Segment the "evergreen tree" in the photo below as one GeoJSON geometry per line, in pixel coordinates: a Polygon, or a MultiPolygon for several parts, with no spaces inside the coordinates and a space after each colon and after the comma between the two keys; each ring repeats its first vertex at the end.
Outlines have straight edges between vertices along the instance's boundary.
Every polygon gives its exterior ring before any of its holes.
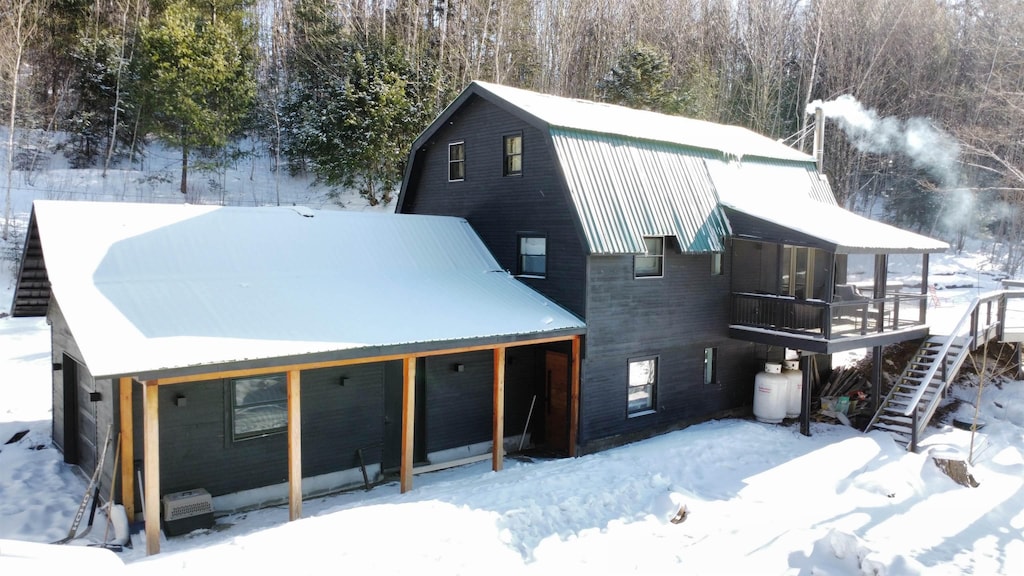
{"type": "Polygon", "coordinates": [[[414,67],[396,43],[377,32],[355,33],[343,29],[338,21],[333,19],[327,6],[318,0],[301,2],[297,7],[300,41],[292,57],[296,79],[288,96],[283,116],[286,129],[285,152],[294,167],[308,161],[319,180],[331,186],[357,190],[372,205],[389,202],[401,179],[410,144],[434,116],[429,90],[433,85],[431,65],[414,67]]]}
{"type": "Polygon", "coordinates": [[[603,101],[635,108],[666,113],[677,113],[681,107],[681,101],[666,86],[672,75],[670,64],[665,54],[656,48],[643,44],[638,44],[624,52],[606,76],[599,81],[597,85],[599,95],[603,101]]]}
{"type": "Polygon", "coordinates": [[[153,133],[168,143],[181,148],[182,156],[180,192],[187,193],[189,154],[195,149],[224,147],[230,136],[237,133],[251,109],[255,91],[255,76],[253,70],[253,33],[243,5],[231,0],[223,0],[194,4],[188,0],[172,0],[142,31],[143,55],[141,59],[140,83],[146,99],[144,115],[153,133]]]}

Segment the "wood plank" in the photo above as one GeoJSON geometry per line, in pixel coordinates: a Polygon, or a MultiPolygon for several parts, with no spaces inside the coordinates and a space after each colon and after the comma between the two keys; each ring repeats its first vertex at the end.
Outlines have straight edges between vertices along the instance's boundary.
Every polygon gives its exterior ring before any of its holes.
{"type": "Polygon", "coordinates": [[[403,388],[402,433],[400,474],[400,492],[404,493],[412,489],[413,470],[415,402],[416,357],[403,357],[403,388]]]}
{"type": "Polygon", "coordinates": [[[579,425],[579,409],[581,362],[581,336],[577,335],[572,338],[571,362],[570,403],[569,457],[575,457],[577,450],[577,433],[579,425]]]}
{"type": "Polygon", "coordinates": [[[156,381],[147,381],[143,383],[144,401],[144,501],[143,505],[145,519],[146,551],[147,555],[153,555],[159,553],[160,549],[160,472],[159,449],[159,404],[158,397],[160,384],[156,381]]]}
{"type": "Polygon", "coordinates": [[[493,402],[492,425],[493,438],[492,451],[492,470],[496,472],[502,470],[503,466],[504,423],[505,371],[506,349],[502,347],[496,347],[493,352],[493,402]]]}
{"type": "Polygon", "coordinates": [[[302,469],[301,446],[301,382],[300,371],[292,370],[287,373],[288,439],[289,499],[289,522],[301,518],[302,512],[302,469]]]}
{"type": "MultiPolygon", "coordinates": [[[[315,362],[286,364],[267,367],[217,371],[192,375],[161,378],[158,383],[165,385],[210,380],[245,377],[299,370],[308,370],[401,360],[408,358],[409,354],[389,354],[383,355],[315,362]]],[[[416,353],[416,357],[427,357],[493,350],[496,345],[492,343],[435,350],[416,353]]],[[[506,348],[567,341],[580,337],[577,335],[569,336],[565,335],[502,343],[499,345],[506,348]]]]}
{"type": "Polygon", "coordinates": [[[413,468],[413,475],[432,472],[460,466],[479,462],[493,458],[492,454],[487,453],[478,455],[466,457],[455,460],[420,466],[413,468]]]}
{"type": "Polygon", "coordinates": [[[134,475],[134,442],[133,419],[133,380],[128,377],[121,377],[119,381],[120,412],[121,466],[121,502],[125,510],[129,522],[134,522],[135,518],[134,475]]]}

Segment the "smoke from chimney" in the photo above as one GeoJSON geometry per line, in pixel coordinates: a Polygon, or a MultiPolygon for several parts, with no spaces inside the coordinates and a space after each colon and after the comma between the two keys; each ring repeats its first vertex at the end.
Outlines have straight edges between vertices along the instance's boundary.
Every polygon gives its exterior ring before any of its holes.
{"type": "Polygon", "coordinates": [[[882,154],[901,154],[909,158],[914,166],[924,170],[937,180],[941,187],[951,189],[958,185],[960,146],[956,140],[932,124],[928,119],[916,117],[904,121],[893,117],[879,117],[876,111],[866,108],[851,95],[842,95],[833,100],[824,102],[817,100],[809,104],[806,112],[813,115],[816,108],[822,108],[825,117],[835,121],[857,149],[863,152],[882,154]]]}

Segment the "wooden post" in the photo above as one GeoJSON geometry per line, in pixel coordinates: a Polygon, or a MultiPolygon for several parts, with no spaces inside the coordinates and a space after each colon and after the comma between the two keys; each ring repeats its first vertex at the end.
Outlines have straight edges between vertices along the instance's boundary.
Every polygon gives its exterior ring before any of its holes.
{"type": "Polygon", "coordinates": [[[292,370],[287,373],[288,447],[289,508],[289,522],[301,518],[302,510],[302,469],[301,446],[301,379],[299,370],[292,370]]]}
{"type": "Polygon", "coordinates": [[[502,470],[503,466],[504,426],[504,409],[505,367],[506,351],[505,347],[498,346],[493,350],[493,405],[492,428],[493,433],[492,456],[492,470],[496,472],[502,470]]]}
{"type": "Polygon", "coordinates": [[[810,436],[810,423],[811,401],[813,378],[812,369],[814,365],[811,361],[811,355],[801,353],[799,360],[802,373],[801,407],[800,422],[800,433],[805,436],[810,436]]]}
{"type": "Polygon", "coordinates": [[[416,357],[404,357],[403,362],[403,405],[401,459],[400,470],[400,492],[404,493],[412,489],[413,469],[414,434],[416,375],[416,357]]]}
{"type": "Polygon", "coordinates": [[[159,432],[158,400],[159,394],[158,380],[143,382],[144,402],[144,501],[143,505],[145,518],[146,550],[147,555],[153,555],[160,552],[160,489],[159,432]]]}
{"type": "Polygon", "coordinates": [[[579,410],[581,367],[581,336],[577,335],[572,337],[571,350],[570,415],[569,442],[569,456],[574,458],[577,454],[577,437],[579,422],[579,410]]]}
{"type": "Polygon", "coordinates": [[[121,459],[121,501],[123,505],[129,522],[134,522],[135,518],[134,477],[134,455],[133,408],[132,404],[133,392],[133,379],[129,377],[123,377],[119,379],[121,459]]]}

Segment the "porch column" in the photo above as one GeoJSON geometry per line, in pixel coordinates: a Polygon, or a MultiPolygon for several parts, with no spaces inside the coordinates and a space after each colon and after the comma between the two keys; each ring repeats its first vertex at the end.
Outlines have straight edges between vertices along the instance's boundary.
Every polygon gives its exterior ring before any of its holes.
{"type": "Polygon", "coordinates": [[[581,371],[581,335],[575,335],[572,340],[571,351],[570,412],[569,449],[569,456],[574,458],[577,454],[577,439],[579,423],[579,406],[581,371]]]}
{"type": "Polygon", "coordinates": [[[133,379],[129,377],[121,377],[119,381],[120,414],[121,486],[121,501],[126,513],[129,522],[134,522],[135,517],[134,478],[134,455],[133,408],[132,404],[133,390],[133,379]]]}
{"type": "Polygon", "coordinates": [[[143,504],[145,520],[146,550],[147,555],[153,555],[160,552],[160,473],[159,450],[158,380],[143,381],[144,403],[144,500],[143,504]]]}
{"type": "Polygon", "coordinates": [[[494,349],[493,354],[493,405],[492,428],[493,433],[492,456],[492,470],[496,472],[502,470],[503,466],[504,424],[504,397],[506,348],[499,346],[494,349]]]}
{"type": "Polygon", "coordinates": [[[402,443],[401,448],[400,481],[400,492],[404,493],[412,489],[413,469],[415,402],[416,357],[406,357],[402,359],[403,365],[402,443]]]}
{"type": "Polygon", "coordinates": [[[921,285],[921,298],[919,304],[919,320],[923,325],[926,321],[926,317],[930,286],[929,279],[929,260],[930,256],[927,252],[922,255],[922,269],[921,276],[922,280],[921,285]]]}
{"type": "Polygon", "coordinates": [[[872,415],[876,414],[879,410],[881,399],[882,362],[883,362],[882,346],[874,346],[872,349],[872,385],[871,389],[872,403],[872,415]]]}
{"type": "Polygon", "coordinates": [[[801,408],[800,419],[800,433],[805,436],[810,436],[810,424],[811,402],[813,377],[811,373],[813,364],[810,360],[811,356],[805,353],[801,353],[799,360],[802,373],[801,408]]]}
{"type": "Polygon", "coordinates": [[[288,445],[289,510],[289,522],[301,518],[302,510],[302,477],[301,454],[301,379],[299,370],[289,370],[287,374],[287,397],[288,423],[287,427],[288,445]]]}

